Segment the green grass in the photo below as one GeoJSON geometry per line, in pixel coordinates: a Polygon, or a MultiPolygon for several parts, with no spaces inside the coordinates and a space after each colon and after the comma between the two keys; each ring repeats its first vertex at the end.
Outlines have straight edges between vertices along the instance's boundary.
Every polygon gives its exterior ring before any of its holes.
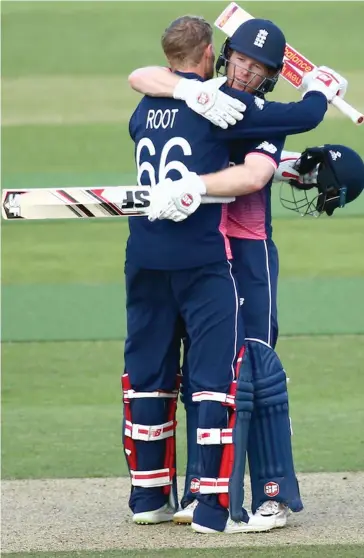
{"type": "MultiPolygon", "coordinates": [[[[23,342],[28,341],[104,340],[125,339],[126,333],[125,302],[124,282],[117,283],[83,284],[47,284],[11,285],[3,287],[2,316],[4,322],[2,334],[3,341],[23,342]]],[[[287,335],[358,334],[364,333],[363,307],[361,302],[364,285],[364,278],[320,278],[282,278],[279,287],[280,334],[287,335]]]]}
{"type": "MultiPolygon", "coordinates": [[[[162,557],[169,558],[172,554],[176,558],[221,558],[221,548],[217,549],[183,549],[163,550],[161,549],[153,551],[149,550],[118,550],[101,552],[97,551],[62,552],[50,553],[36,552],[38,553],[12,553],[8,555],[12,558],[117,558],[121,557],[126,558],[158,558],[162,557]]],[[[264,548],[258,548],[244,547],[238,551],[242,552],[245,558],[292,558],[324,558],[328,557],[343,558],[361,558],[364,551],[364,547],[360,545],[342,545],[338,546],[330,545],[321,545],[317,547],[312,545],[302,546],[289,545],[264,548]]],[[[223,552],[225,558],[236,558],[237,554],[237,549],[224,548],[223,552]]]]}
{"type": "MultiPolygon", "coordinates": [[[[198,13],[213,22],[226,6],[226,2],[204,2],[194,6],[189,2],[132,2],[108,3],[100,2],[64,2],[50,3],[2,2],[3,34],[4,45],[2,71],[4,76],[59,74],[104,74],[119,73],[121,67],[128,71],[137,65],[155,63],[162,60],[159,40],[162,33],[171,20],[186,13],[198,13]],[[132,22],[138,20],[138,40],[133,40],[132,22]],[[61,32],[67,28],[67,39],[61,32]]],[[[357,2],[333,3],[330,7],[330,26],[322,26],[322,18],[327,9],[325,2],[316,2],[308,8],[306,2],[295,2],[293,19],[291,9],[279,2],[258,2],[246,1],[243,7],[257,17],[268,17],[284,28],[288,42],[293,43],[298,50],[302,50],[309,59],[325,58],[324,63],[340,70],[350,70],[361,69],[360,59],[357,55],[357,37],[361,36],[361,23],[364,13],[363,5],[357,2]],[[331,40],[340,31],[345,15],[350,8],[350,31],[344,41],[331,40]],[[346,58],[346,53],[353,55],[346,58]]],[[[218,44],[222,43],[223,35],[217,31],[218,44]]]]}
{"type": "MultiPolygon", "coordinates": [[[[80,477],[120,476],[126,473],[120,438],[121,402],[119,386],[119,377],[123,370],[122,353],[123,345],[119,342],[5,344],[3,348],[3,472],[4,478],[80,477]]],[[[293,420],[296,466],[299,471],[324,471],[361,470],[364,458],[364,439],[362,426],[364,419],[362,397],[364,382],[361,367],[364,356],[364,337],[333,337],[286,339],[280,341],[278,351],[290,378],[291,415],[293,420]]],[[[178,415],[179,420],[178,453],[179,473],[183,474],[185,464],[184,413],[180,404],[178,415]]]]}
{"type": "Polygon", "coordinates": [[[133,170],[132,156],[133,150],[126,126],[121,124],[96,124],[76,125],[57,125],[5,127],[2,134],[3,140],[3,149],[5,186],[12,187],[12,174],[16,175],[14,180],[19,180],[18,173],[22,172],[24,181],[26,175],[34,176],[32,186],[36,178],[40,184],[52,184],[59,172],[64,185],[77,185],[83,182],[83,174],[89,174],[110,177],[120,176],[124,171],[133,170]],[[65,181],[65,175],[66,169],[69,179],[65,181]],[[122,152],[124,157],[119,157],[122,152]]]}
{"type": "MultiPolygon", "coordinates": [[[[121,281],[123,277],[124,253],[128,229],[127,220],[109,219],[102,221],[69,221],[65,223],[58,221],[29,223],[6,223],[2,229],[2,255],[3,259],[2,280],[4,285],[66,283],[80,283],[84,284],[113,283],[121,281]]],[[[274,222],[274,238],[281,255],[280,275],[284,278],[351,277],[364,277],[364,258],[362,258],[363,232],[363,217],[339,218],[331,218],[279,219],[274,222]]]]}
{"type": "MultiPolygon", "coordinates": [[[[3,325],[2,340],[9,341],[123,339],[126,333],[123,265],[125,243],[128,232],[127,221],[114,219],[101,222],[71,221],[66,224],[55,221],[48,223],[8,223],[3,227],[2,306],[3,325]]],[[[280,252],[279,312],[281,333],[286,335],[344,333],[364,333],[364,310],[362,300],[364,285],[364,260],[361,256],[363,219],[357,217],[334,219],[276,219],[273,232],[280,252]]]]}

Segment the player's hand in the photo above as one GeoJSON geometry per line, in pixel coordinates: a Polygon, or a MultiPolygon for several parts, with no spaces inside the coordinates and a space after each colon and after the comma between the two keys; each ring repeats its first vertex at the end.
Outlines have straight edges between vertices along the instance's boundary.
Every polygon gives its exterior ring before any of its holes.
{"type": "Polygon", "coordinates": [[[155,186],[151,190],[150,202],[148,220],[153,221],[160,219],[168,219],[177,222],[183,221],[189,216],[197,210],[201,203],[201,197],[206,191],[205,185],[199,176],[195,173],[189,173],[183,178],[173,182],[169,179],[162,181],[155,186]]]}
{"type": "Polygon", "coordinates": [[[189,108],[207,119],[215,125],[225,129],[230,125],[234,125],[239,121],[243,119],[243,114],[246,109],[246,105],[238,100],[218,90],[226,81],[227,77],[219,77],[203,82],[182,78],[177,85],[173,93],[173,98],[184,100],[189,108]]]}
{"type": "Polygon", "coordinates": [[[308,186],[311,187],[317,184],[318,165],[315,165],[314,168],[304,174],[300,174],[299,168],[302,154],[298,152],[294,152],[282,151],[281,159],[279,165],[274,174],[274,182],[288,182],[293,186],[302,189],[302,186],[305,190],[308,186]]]}
{"type": "Polygon", "coordinates": [[[332,69],[325,66],[316,67],[312,72],[305,73],[300,88],[303,93],[303,96],[310,91],[319,91],[325,95],[329,103],[337,96],[344,98],[347,89],[348,83],[346,79],[332,69]]]}

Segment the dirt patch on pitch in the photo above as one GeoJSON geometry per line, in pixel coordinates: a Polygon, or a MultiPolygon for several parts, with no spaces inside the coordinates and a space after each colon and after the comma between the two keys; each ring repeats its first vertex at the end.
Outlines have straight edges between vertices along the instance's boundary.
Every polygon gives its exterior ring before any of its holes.
{"type": "Polygon", "coordinates": [[[358,489],[364,484],[364,473],[299,474],[305,509],[302,513],[291,515],[287,528],[263,534],[224,536],[218,535],[206,536],[194,534],[188,527],[166,524],[154,526],[133,526],[127,503],[129,487],[127,479],[71,479],[6,481],[2,483],[2,552],[94,550],[119,549],[194,548],[241,546],[264,546],[284,544],[339,544],[364,543],[364,507],[352,505],[357,499],[358,489]]]}

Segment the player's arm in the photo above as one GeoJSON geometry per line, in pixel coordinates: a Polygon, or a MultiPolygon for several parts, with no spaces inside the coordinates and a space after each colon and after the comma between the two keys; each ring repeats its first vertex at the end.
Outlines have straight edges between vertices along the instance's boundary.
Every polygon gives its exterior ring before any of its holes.
{"type": "Polygon", "coordinates": [[[283,149],[285,138],[270,138],[264,141],[260,140],[252,142],[242,164],[236,165],[220,171],[199,177],[203,183],[202,189],[206,188],[205,195],[214,196],[240,196],[250,194],[260,190],[265,187],[272,178],[280,162],[282,149],[283,149]]]}
{"type": "MultiPolygon", "coordinates": [[[[303,97],[301,101],[288,103],[268,102],[257,99],[250,103],[245,114],[243,122],[238,124],[234,129],[229,129],[223,132],[223,137],[233,139],[259,137],[270,135],[291,135],[308,131],[315,128],[323,120],[328,104],[337,96],[344,97],[347,86],[347,80],[334,71],[326,67],[318,68],[304,76],[301,87],[303,97]]],[[[246,93],[230,90],[230,94],[236,96],[244,101],[246,93]]]]}
{"type": "Polygon", "coordinates": [[[266,102],[262,110],[256,107],[254,103],[250,103],[245,114],[244,122],[239,123],[233,128],[214,132],[221,137],[229,140],[248,139],[270,135],[292,135],[309,131],[317,127],[322,121],[327,111],[327,100],[323,94],[319,92],[312,91],[304,97],[301,101],[288,103],[272,102],[266,102]]]}
{"type": "MultiPolygon", "coordinates": [[[[301,88],[304,97],[301,102],[286,103],[270,102],[257,100],[250,94],[225,87],[225,97],[221,97],[224,93],[215,89],[220,78],[203,83],[198,81],[179,78],[172,74],[172,80],[165,69],[161,68],[149,67],[134,71],[134,88],[146,94],[165,95],[184,100],[190,108],[224,129],[231,123],[225,120],[226,107],[229,103],[227,98],[232,97],[238,99],[248,107],[243,121],[239,118],[234,118],[241,121],[236,127],[227,129],[223,134],[223,139],[247,139],[271,135],[291,135],[308,131],[315,128],[322,121],[327,110],[328,103],[337,95],[344,96],[348,82],[341,76],[329,68],[323,67],[323,71],[318,68],[304,76],[301,88]],[[210,107],[206,104],[201,107],[201,99],[205,97],[202,90],[208,86],[212,89],[207,93],[212,104],[212,111],[216,110],[218,114],[217,118],[210,117],[203,112],[208,112],[210,107]],[[158,85],[158,80],[163,80],[162,84],[158,85]],[[221,98],[222,104],[218,106],[221,98]]],[[[220,81],[218,88],[222,85],[220,81]]]]}
{"type": "MultiPolygon", "coordinates": [[[[281,156],[277,158],[276,156],[261,153],[257,150],[251,152],[246,155],[244,163],[230,167],[218,172],[200,176],[207,191],[202,195],[215,196],[240,196],[250,194],[258,191],[264,188],[273,177],[273,182],[291,182],[293,179],[296,183],[307,185],[317,183],[317,170],[316,166],[312,171],[300,176],[298,169],[298,165],[302,154],[298,152],[294,152],[282,151],[281,156]]],[[[272,150],[277,144],[277,153],[280,153],[277,142],[262,142],[261,145],[267,144],[272,150]]]]}
{"type": "Polygon", "coordinates": [[[269,182],[273,175],[276,167],[271,159],[252,153],[246,157],[243,164],[236,165],[215,173],[200,176],[206,190],[203,194],[211,196],[237,196],[246,195],[261,190],[269,182]]]}
{"type": "Polygon", "coordinates": [[[226,81],[226,77],[222,77],[205,81],[183,78],[162,67],[145,67],[134,71],[129,76],[128,80],[131,87],[135,90],[146,95],[157,97],[170,97],[175,99],[184,101],[190,109],[208,120],[218,127],[225,129],[230,125],[233,126],[238,121],[242,120],[246,105],[240,100],[232,97],[219,90],[226,81]]]}
{"type": "MultiPolygon", "coordinates": [[[[224,87],[224,92],[229,96],[241,100],[248,107],[244,120],[240,121],[239,125],[229,129],[218,122],[210,121],[224,128],[224,132],[215,131],[225,139],[249,139],[255,137],[261,137],[273,133],[290,135],[305,132],[314,128],[322,121],[327,110],[327,99],[323,93],[317,92],[305,96],[303,100],[299,102],[285,103],[262,101],[255,102],[254,97],[250,94],[235,90],[229,87],[224,87]]],[[[199,107],[196,101],[199,96],[195,86],[199,87],[204,83],[193,80],[188,80],[170,72],[167,68],[151,66],[137,69],[130,74],[128,79],[131,87],[142,94],[160,97],[172,97],[183,100],[194,110],[199,107]]]]}
{"type": "Polygon", "coordinates": [[[186,173],[180,180],[173,181],[166,179],[158,183],[151,191],[148,220],[153,221],[157,219],[169,219],[179,223],[194,213],[202,202],[202,196],[221,197],[232,197],[250,194],[263,188],[274,175],[275,165],[270,161],[255,153],[252,153],[246,156],[244,163],[218,172],[200,176],[193,172],[186,173]]]}
{"type": "Polygon", "coordinates": [[[155,66],[151,66],[149,67],[145,67],[134,70],[128,77],[129,85],[136,91],[145,95],[157,97],[173,97],[173,93],[176,87],[182,78],[172,73],[168,68],[155,66]]]}
{"type": "Polygon", "coordinates": [[[266,186],[269,181],[273,178],[273,182],[294,182],[301,185],[317,184],[317,165],[311,171],[301,175],[298,169],[300,160],[303,155],[299,152],[292,152],[284,151],[280,152],[280,142],[274,141],[270,143],[267,141],[260,143],[255,150],[253,150],[246,155],[244,163],[230,167],[221,171],[200,176],[206,188],[205,195],[214,196],[240,196],[249,194],[260,190],[266,186]],[[265,145],[269,149],[273,150],[276,146],[276,152],[270,155],[260,152],[260,148],[265,145]]]}
{"type": "Polygon", "coordinates": [[[213,173],[200,176],[193,172],[186,173],[180,180],[174,181],[168,180],[160,182],[152,191],[150,201],[149,220],[162,219],[170,219],[176,222],[184,220],[196,210],[202,202],[202,197],[207,195],[211,198],[228,197],[232,198],[253,193],[258,191],[265,187],[272,178],[280,160],[280,155],[284,145],[284,139],[277,138],[264,141],[252,142],[245,157],[244,163],[213,173]]]}

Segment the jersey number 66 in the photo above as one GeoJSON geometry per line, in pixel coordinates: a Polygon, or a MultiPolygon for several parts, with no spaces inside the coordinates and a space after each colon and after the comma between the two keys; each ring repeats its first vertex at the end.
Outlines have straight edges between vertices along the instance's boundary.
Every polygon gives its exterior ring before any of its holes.
{"type": "Polygon", "coordinates": [[[167,163],[167,160],[169,152],[173,147],[177,146],[181,148],[184,156],[188,156],[192,155],[191,147],[187,140],[181,137],[175,137],[167,141],[163,148],[160,156],[160,160],[158,172],[156,177],[156,171],[152,163],[147,161],[140,163],[141,153],[143,148],[148,150],[151,157],[156,156],[156,149],[150,138],[144,138],[138,143],[136,151],[136,162],[138,171],[137,178],[138,185],[141,185],[141,177],[144,172],[148,172],[150,186],[155,186],[159,182],[167,178],[168,172],[174,170],[179,172],[182,177],[190,171],[181,161],[171,161],[167,163]]]}

